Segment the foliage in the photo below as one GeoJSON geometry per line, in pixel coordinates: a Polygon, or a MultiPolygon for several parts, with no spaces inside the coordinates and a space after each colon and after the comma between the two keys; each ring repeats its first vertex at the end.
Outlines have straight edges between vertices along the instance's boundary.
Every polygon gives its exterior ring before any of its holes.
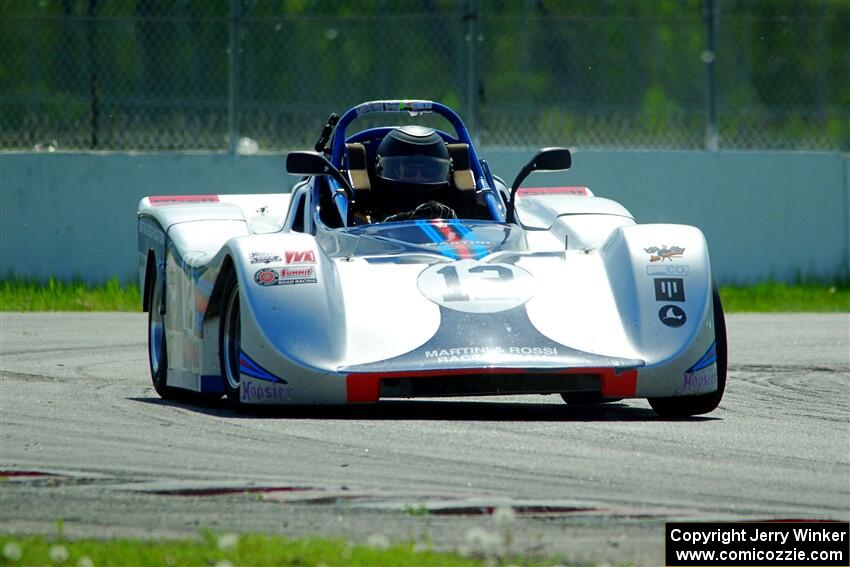
{"type": "Polygon", "coordinates": [[[0,71],[0,147],[28,148],[56,142],[60,148],[222,148],[226,145],[231,76],[235,81],[234,108],[240,132],[259,140],[262,147],[300,147],[310,142],[326,114],[372,98],[432,98],[458,107],[469,119],[469,75],[480,80],[473,86],[482,143],[538,146],[542,143],[595,146],[703,147],[706,115],[708,62],[714,62],[717,78],[717,115],[722,147],[850,149],[850,3],[845,0],[716,0],[716,53],[706,53],[706,0],[555,1],[478,0],[478,18],[468,18],[468,0],[362,0],[358,1],[240,0],[235,51],[230,48],[230,3],[201,0],[0,0],[0,51],[6,55],[0,71]]]}
{"type": "Polygon", "coordinates": [[[100,286],[90,286],[81,281],[63,282],[51,278],[45,283],[29,280],[16,278],[0,280],[0,311],[140,311],[141,301],[138,286],[134,284],[123,285],[115,278],[100,286]]]}
{"type": "Polygon", "coordinates": [[[438,553],[409,544],[371,547],[352,545],[344,541],[320,538],[298,539],[256,534],[237,536],[233,534],[216,535],[208,534],[200,540],[146,541],[123,539],[98,540],[90,539],[56,541],[40,536],[30,536],[19,538],[0,536],[0,565],[48,565],[53,564],[107,566],[213,565],[288,566],[314,565],[387,566],[405,565],[412,566],[483,566],[481,561],[446,553],[438,553]]]}

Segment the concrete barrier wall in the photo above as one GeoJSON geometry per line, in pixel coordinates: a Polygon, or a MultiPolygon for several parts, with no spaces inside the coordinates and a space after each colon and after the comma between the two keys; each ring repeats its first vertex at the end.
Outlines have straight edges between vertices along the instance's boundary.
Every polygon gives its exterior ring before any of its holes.
{"type": "MultiPolygon", "coordinates": [[[[621,201],[640,222],[670,222],[696,225],[706,232],[716,279],[722,283],[776,280],[792,281],[799,276],[826,278],[847,277],[850,264],[850,163],[846,155],[835,153],[764,152],[586,151],[575,151],[571,172],[531,175],[525,186],[586,185],[597,195],[621,201]]],[[[13,275],[43,279],[52,276],[62,279],[78,277],[90,282],[101,282],[114,276],[130,282],[136,273],[136,205],[145,195],[251,193],[288,191],[295,179],[285,174],[282,155],[238,156],[215,154],[54,154],[0,153],[0,278],[13,275]]],[[[495,172],[509,182],[534,152],[491,150],[482,152],[495,172]]]]}

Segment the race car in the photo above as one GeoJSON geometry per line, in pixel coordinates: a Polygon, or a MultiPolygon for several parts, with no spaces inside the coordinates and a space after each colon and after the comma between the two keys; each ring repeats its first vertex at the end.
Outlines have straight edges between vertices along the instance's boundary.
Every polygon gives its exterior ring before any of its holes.
{"type": "Polygon", "coordinates": [[[287,172],[301,177],[289,194],[151,196],[141,199],[138,210],[139,280],[148,317],[149,359],[154,388],[162,397],[193,396],[218,398],[224,395],[237,407],[259,404],[363,404],[391,398],[535,394],[561,396],[569,404],[602,403],[625,398],[645,398],[660,416],[687,416],[710,412],[718,406],[726,384],[727,348],[723,310],[713,282],[705,238],[698,228],[674,224],[638,224],[624,207],[581,186],[523,187],[528,175],[569,170],[572,159],[568,148],[541,149],[508,187],[479,156],[459,115],[443,104],[424,100],[386,100],[363,103],[340,115],[332,114],[313,150],[290,152],[286,159],[287,172]],[[355,120],[374,114],[402,125],[352,129],[355,120]],[[441,130],[403,122],[406,117],[428,114],[448,124],[441,130]]]}

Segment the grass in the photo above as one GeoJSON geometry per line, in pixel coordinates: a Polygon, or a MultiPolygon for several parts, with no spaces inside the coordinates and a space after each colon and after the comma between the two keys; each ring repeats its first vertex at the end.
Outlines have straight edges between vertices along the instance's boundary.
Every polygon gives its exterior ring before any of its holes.
{"type": "Polygon", "coordinates": [[[51,278],[45,283],[21,279],[8,279],[0,281],[0,311],[141,311],[141,302],[139,288],[135,284],[121,285],[116,277],[101,286],[91,286],[81,281],[63,282],[51,278]]]}
{"type": "MultiPolygon", "coordinates": [[[[90,286],[80,281],[66,283],[51,279],[46,283],[20,279],[8,279],[0,281],[0,311],[139,311],[141,303],[139,289],[135,284],[121,285],[116,278],[100,286],[90,286]]],[[[747,286],[721,286],[720,292],[725,312],[850,312],[850,281],[834,285],[766,283],[747,286]]]]}
{"type": "MultiPolygon", "coordinates": [[[[370,545],[353,545],[342,540],[319,538],[297,539],[267,535],[206,534],[198,540],[170,540],[144,541],[125,539],[91,539],[69,540],[39,536],[10,537],[0,535],[0,565],[62,565],[82,567],[167,565],[252,566],[313,566],[323,564],[327,566],[406,566],[475,567],[501,564],[450,553],[433,552],[418,544],[390,545],[384,536],[369,537],[370,545]]],[[[529,563],[512,559],[510,564],[527,565],[542,565],[538,562],[529,563]]]]}
{"type": "Polygon", "coordinates": [[[779,283],[764,283],[748,286],[720,286],[721,299],[725,312],[850,312],[850,283],[835,285],[823,285],[807,284],[791,285],[779,283]]]}

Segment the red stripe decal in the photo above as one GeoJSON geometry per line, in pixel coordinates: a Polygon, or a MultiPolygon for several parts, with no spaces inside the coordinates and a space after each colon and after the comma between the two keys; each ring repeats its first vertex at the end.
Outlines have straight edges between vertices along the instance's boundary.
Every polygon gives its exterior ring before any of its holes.
{"type": "Polygon", "coordinates": [[[361,374],[359,375],[348,375],[346,381],[348,403],[370,403],[377,402],[379,398],[379,392],[380,380],[378,376],[374,374],[361,374]]]}
{"type": "Polygon", "coordinates": [[[182,195],[178,196],[152,196],[148,198],[152,206],[171,205],[175,204],[198,203],[206,203],[219,202],[219,198],[218,195],[182,195]]]}
{"type": "Polygon", "coordinates": [[[601,392],[603,397],[614,398],[630,398],[635,397],[637,378],[637,370],[630,370],[617,375],[611,368],[605,373],[601,375],[602,387],[601,392]]]}
{"type": "Polygon", "coordinates": [[[517,190],[517,197],[532,196],[555,194],[565,194],[579,196],[588,196],[588,189],[585,187],[543,187],[541,188],[521,188],[517,190]]]}
{"type": "Polygon", "coordinates": [[[461,237],[448,225],[439,223],[434,225],[445,238],[445,242],[453,246],[458,255],[463,259],[468,258],[472,258],[473,256],[468,247],[462,243],[461,237]]]}

